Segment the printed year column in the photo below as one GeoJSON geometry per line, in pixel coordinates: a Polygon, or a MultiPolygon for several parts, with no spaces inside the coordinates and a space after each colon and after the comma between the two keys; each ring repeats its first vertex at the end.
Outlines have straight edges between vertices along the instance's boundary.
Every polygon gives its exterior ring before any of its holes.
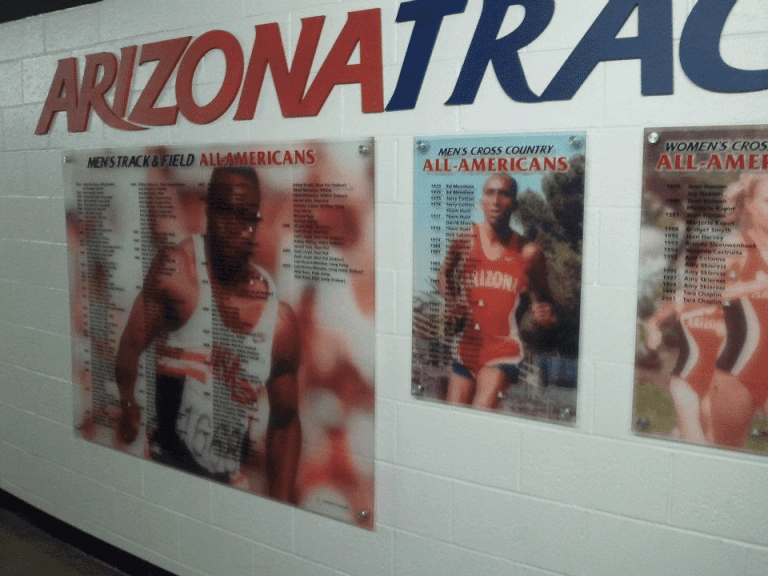
{"type": "MultiPolygon", "coordinates": [[[[680,199],[670,199],[672,207],[664,212],[667,220],[673,223],[664,227],[664,257],[667,262],[667,266],[664,270],[663,291],[663,300],[674,300],[678,288],[677,265],[677,259],[680,247],[680,231],[676,223],[680,216],[680,199]]],[[[672,188],[673,184],[668,187],[672,188]]]]}
{"type": "Polygon", "coordinates": [[[437,273],[440,269],[443,249],[443,213],[444,201],[442,184],[432,184],[430,191],[430,202],[431,206],[430,223],[430,268],[433,273],[437,273]]]}
{"type": "MultiPolygon", "coordinates": [[[[431,184],[430,193],[430,269],[433,277],[437,277],[442,264],[444,240],[444,210],[445,202],[442,184],[431,184]]],[[[438,328],[429,342],[429,363],[435,367],[443,366],[445,362],[441,341],[443,337],[442,329],[438,328]]],[[[439,318],[441,314],[440,307],[440,300],[434,298],[429,300],[430,314],[431,318],[439,318]]],[[[433,287],[433,293],[437,294],[438,290],[435,283],[433,287]]]]}

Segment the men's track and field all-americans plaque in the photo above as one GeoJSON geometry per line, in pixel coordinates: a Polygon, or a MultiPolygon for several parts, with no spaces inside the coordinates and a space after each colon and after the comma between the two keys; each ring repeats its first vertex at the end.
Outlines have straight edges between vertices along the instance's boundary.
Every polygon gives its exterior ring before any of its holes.
{"type": "Polygon", "coordinates": [[[373,139],[347,141],[306,141],[74,151],[65,154],[67,186],[66,209],[71,298],[75,431],[82,438],[227,485],[372,529],[374,520],[374,169],[373,139]]]}
{"type": "Polygon", "coordinates": [[[583,214],[586,136],[583,132],[416,138],[414,144],[414,276],[412,394],[428,399],[569,424],[576,419],[582,256],[583,214]]]}

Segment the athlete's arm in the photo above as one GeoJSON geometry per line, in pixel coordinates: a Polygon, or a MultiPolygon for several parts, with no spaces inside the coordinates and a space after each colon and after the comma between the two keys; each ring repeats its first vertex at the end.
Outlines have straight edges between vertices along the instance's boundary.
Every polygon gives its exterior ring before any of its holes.
{"type": "MultiPolygon", "coordinates": [[[[723,281],[724,287],[721,295],[723,303],[741,298],[752,293],[768,290],[768,279],[765,274],[757,274],[753,281],[745,281],[741,279],[743,275],[742,272],[747,265],[750,249],[743,249],[736,255],[727,255],[725,261],[725,268],[718,280],[723,281]]],[[[729,243],[750,243],[749,239],[740,234],[736,235],[733,234],[726,237],[722,244],[726,245],[729,243]]]]}
{"type": "Polygon", "coordinates": [[[295,314],[287,304],[280,302],[278,312],[278,318],[272,352],[272,371],[267,386],[270,410],[266,439],[266,455],[268,494],[272,498],[296,504],[298,500],[296,481],[302,438],[298,407],[299,396],[297,380],[297,372],[300,359],[301,333],[295,314]]]}
{"type": "Polygon", "coordinates": [[[138,432],[140,420],[140,409],[136,400],[135,391],[140,356],[160,334],[178,328],[182,323],[182,297],[179,290],[173,288],[183,273],[186,256],[183,249],[175,248],[160,251],[151,266],[142,288],[133,305],[127,322],[120,340],[115,360],[115,377],[120,397],[121,413],[118,422],[118,438],[127,445],[134,441],[138,432]]]}
{"type": "Polygon", "coordinates": [[[457,321],[464,317],[467,310],[467,306],[464,300],[463,291],[461,284],[461,266],[469,252],[471,240],[471,233],[464,231],[457,236],[450,245],[444,261],[439,272],[438,281],[438,288],[445,301],[449,321],[457,321]]]}
{"type": "Polygon", "coordinates": [[[655,350],[660,346],[662,338],[660,327],[664,322],[678,313],[678,302],[671,300],[665,300],[644,323],[646,342],[647,347],[651,350],[655,350]]]}
{"type": "Polygon", "coordinates": [[[545,257],[539,246],[532,242],[524,245],[523,252],[524,257],[529,261],[528,276],[528,284],[531,297],[531,311],[536,322],[542,326],[547,326],[555,322],[555,317],[553,305],[553,299],[549,288],[546,261],[545,257]]]}
{"type": "Polygon", "coordinates": [[[444,261],[439,272],[438,281],[438,286],[440,294],[447,300],[452,299],[457,289],[456,287],[455,276],[461,256],[457,247],[457,240],[454,240],[448,250],[444,261]]]}

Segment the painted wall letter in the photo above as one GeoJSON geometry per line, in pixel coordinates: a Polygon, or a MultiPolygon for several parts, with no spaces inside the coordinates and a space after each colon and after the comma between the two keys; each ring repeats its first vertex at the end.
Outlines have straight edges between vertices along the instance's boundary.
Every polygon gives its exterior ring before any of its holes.
{"type": "Polygon", "coordinates": [[[425,77],[426,72],[444,16],[463,13],[467,4],[467,0],[416,0],[401,3],[395,21],[399,23],[413,21],[414,26],[395,90],[385,110],[390,111],[414,109],[425,77]]]}
{"type": "Polygon", "coordinates": [[[493,67],[500,85],[508,96],[517,102],[536,102],[540,98],[531,91],[527,83],[519,56],[518,50],[535,40],[543,31],[551,21],[554,11],[554,0],[485,0],[480,19],[452,95],[446,103],[450,105],[469,104],[473,103],[489,63],[493,63],[493,67]],[[525,8],[525,16],[523,22],[513,32],[502,38],[496,39],[509,6],[520,5],[525,8]]]}
{"type": "Polygon", "coordinates": [[[744,70],[731,67],[722,60],[719,48],[722,32],[727,18],[737,0],[698,0],[686,22],[680,40],[680,63],[685,73],[691,81],[700,87],[714,92],[731,93],[749,92],[768,89],[768,70],[744,70]]]}
{"type": "Polygon", "coordinates": [[[673,94],[672,12],[671,0],[611,0],[606,6],[576,47],[542,95],[542,101],[565,100],[572,98],[597,65],[603,61],[633,59],[641,59],[641,91],[644,96],[673,94]],[[638,11],[638,36],[631,38],[615,38],[636,7],[638,11]]]}

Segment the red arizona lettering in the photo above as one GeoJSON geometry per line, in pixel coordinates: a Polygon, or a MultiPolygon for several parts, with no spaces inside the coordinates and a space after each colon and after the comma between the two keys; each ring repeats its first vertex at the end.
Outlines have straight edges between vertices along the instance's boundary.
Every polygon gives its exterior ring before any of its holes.
{"type": "Polygon", "coordinates": [[[191,36],[143,45],[139,65],[154,61],[158,62],[148,82],[138,99],[128,119],[132,122],[148,125],[158,126],[175,124],[178,113],[178,105],[153,108],[155,104],[191,39],[191,36]]]}

